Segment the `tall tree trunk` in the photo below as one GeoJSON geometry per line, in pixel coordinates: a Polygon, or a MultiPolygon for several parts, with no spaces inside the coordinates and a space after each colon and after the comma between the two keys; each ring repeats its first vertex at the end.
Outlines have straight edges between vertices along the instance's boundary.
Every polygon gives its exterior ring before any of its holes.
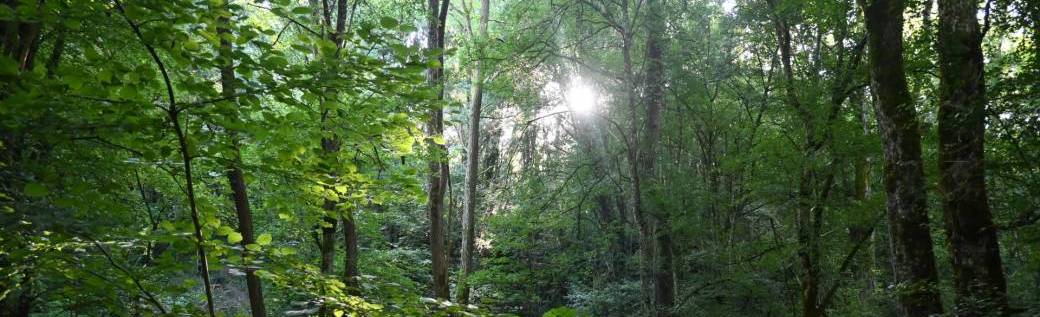
{"type": "MultiPolygon", "coordinates": [[[[335,256],[335,249],[337,225],[340,212],[338,206],[341,201],[337,196],[335,199],[325,199],[322,206],[325,213],[321,223],[320,251],[320,272],[324,275],[329,275],[333,273],[333,264],[335,256]]],[[[322,129],[331,135],[321,138],[321,145],[325,159],[338,162],[338,156],[343,143],[332,127],[334,124],[330,123],[333,114],[323,102],[321,109],[321,119],[322,129]]],[[[331,58],[338,59],[340,50],[343,46],[343,36],[345,31],[347,14],[347,0],[337,0],[335,18],[334,31],[328,34],[329,39],[336,45],[337,49],[331,58]]],[[[328,1],[323,1],[322,14],[325,25],[333,27],[332,22],[333,14],[328,1]]],[[[324,317],[330,314],[330,305],[322,305],[319,310],[318,315],[324,317]]],[[[326,92],[334,101],[339,92],[333,88],[326,92]]],[[[333,183],[339,183],[336,170],[330,170],[328,174],[334,178],[333,183]]],[[[349,259],[351,255],[347,254],[345,258],[349,259]]]]}
{"type": "MultiPolygon", "coordinates": [[[[232,155],[227,166],[227,175],[238,222],[238,228],[242,237],[240,243],[243,248],[243,258],[248,258],[250,252],[245,247],[250,244],[254,243],[254,234],[252,216],[247,189],[247,184],[241,167],[242,163],[238,135],[233,131],[228,131],[228,137],[231,144],[232,155]]],[[[232,51],[232,43],[225,36],[220,36],[220,58],[225,59],[225,63],[220,69],[221,92],[224,97],[230,100],[234,100],[235,88],[234,61],[232,51]]],[[[265,317],[266,313],[262,291],[261,282],[251,265],[245,265],[245,276],[250,304],[251,316],[256,317],[265,317]]],[[[222,13],[217,30],[218,35],[230,34],[229,26],[230,20],[222,13]]],[[[228,10],[227,1],[223,1],[216,10],[224,11],[228,10]]]]}
{"type": "Polygon", "coordinates": [[[642,207],[642,190],[643,178],[640,161],[640,149],[636,147],[643,140],[637,140],[640,131],[639,110],[637,99],[639,94],[638,87],[639,80],[634,73],[634,62],[632,56],[632,50],[634,46],[633,33],[630,23],[630,0],[621,0],[621,13],[618,32],[622,39],[623,70],[627,92],[626,99],[629,115],[628,137],[624,138],[630,179],[630,198],[629,205],[624,207],[630,207],[632,212],[630,215],[636,226],[638,232],[637,247],[640,261],[639,273],[641,293],[644,297],[642,302],[645,306],[647,311],[656,311],[653,282],[654,258],[655,259],[652,232],[648,218],[644,213],[642,207]]]}
{"type": "Polygon", "coordinates": [[[937,275],[928,219],[921,152],[921,145],[917,115],[908,88],[903,66],[902,45],[904,2],[900,0],[870,0],[861,3],[864,8],[869,36],[869,59],[873,91],[877,102],[877,115],[884,148],[884,173],[890,240],[894,258],[892,259],[901,310],[906,316],[924,316],[943,313],[937,286],[937,275]]]}
{"type": "Polygon", "coordinates": [[[954,276],[956,299],[956,315],[961,316],[993,316],[1007,314],[1006,283],[1001,260],[997,233],[988,204],[985,180],[984,155],[985,88],[983,55],[981,44],[983,37],[976,17],[978,9],[976,0],[940,0],[939,5],[939,29],[938,44],[940,79],[940,98],[938,115],[940,188],[954,276]]]}
{"type": "Polygon", "coordinates": [[[817,234],[813,224],[813,198],[817,174],[811,164],[817,160],[816,154],[823,143],[818,139],[813,114],[799,100],[795,86],[795,78],[792,63],[792,40],[789,23],[775,0],[766,0],[774,15],[773,20],[778,44],[781,55],[781,64],[785,78],[785,103],[798,113],[803,122],[805,131],[805,162],[800,175],[797,197],[796,226],[797,230],[798,256],[802,274],[801,283],[802,314],[806,317],[822,316],[824,312],[820,308],[818,304],[820,283],[816,258],[818,254],[817,234]]]}
{"type": "MultiPolygon", "coordinates": [[[[859,253],[852,262],[850,270],[858,281],[862,283],[859,299],[862,303],[866,303],[872,295],[876,284],[872,278],[873,264],[871,255],[873,247],[868,245],[868,250],[859,253]]],[[[871,190],[870,183],[870,170],[871,160],[869,154],[855,158],[854,169],[854,199],[861,204],[867,204],[866,200],[871,190]]],[[[864,221],[849,226],[849,237],[851,242],[868,241],[873,242],[875,234],[874,225],[869,225],[864,221]]],[[[853,104],[857,106],[863,136],[869,136],[867,104],[863,100],[863,93],[856,93],[853,104]]],[[[873,209],[863,213],[866,217],[861,219],[865,220],[874,213],[873,209]]]]}
{"type": "Polygon", "coordinates": [[[483,43],[487,37],[487,27],[489,15],[489,0],[481,0],[479,30],[476,36],[478,51],[471,78],[472,82],[469,139],[465,177],[464,206],[462,221],[462,230],[461,267],[458,279],[458,289],[456,301],[462,304],[467,304],[469,300],[470,287],[467,279],[474,269],[473,257],[475,240],[475,228],[477,200],[477,184],[479,180],[480,140],[480,126],[483,91],[483,43]]]}
{"type": "MultiPolygon", "coordinates": [[[[664,44],[663,33],[665,32],[662,0],[648,0],[647,5],[648,14],[646,22],[647,33],[646,56],[646,112],[644,138],[640,145],[638,163],[641,167],[640,178],[644,185],[655,186],[656,176],[657,145],[660,137],[660,114],[665,102],[664,97],[664,70],[662,58],[664,44]]],[[[675,303],[675,293],[671,235],[666,212],[649,206],[644,198],[640,198],[640,202],[636,207],[642,217],[650,217],[654,241],[653,273],[655,311],[657,316],[671,316],[675,303]]],[[[640,188],[644,194],[646,188],[640,188]]]]}
{"type": "Polygon", "coordinates": [[[178,142],[178,148],[181,155],[185,182],[186,196],[194,229],[194,235],[198,258],[199,269],[204,288],[206,303],[206,308],[209,316],[215,317],[214,303],[204,236],[195,194],[191,152],[188,140],[188,132],[186,128],[181,126],[180,117],[182,110],[177,104],[174,86],[169,73],[154,47],[146,40],[138,24],[134,23],[126,13],[122,4],[119,0],[115,0],[114,3],[118,11],[138,39],[143,45],[162,76],[168,101],[167,116],[178,142]]]}
{"type": "MultiPolygon", "coordinates": [[[[443,134],[443,112],[439,105],[434,105],[430,111],[431,116],[426,128],[427,134],[431,139],[427,142],[433,153],[428,165],[429,172],[428,181],[429,186],[427,207],[430,224],[430,245],[434,294],[437,299],[449,299],[449,292],[447,268],[447,260],[445,252],[443,215],[444,205],[444,195],[449,175],[446,160],[446,149],[444,145],[435,143],[432,138],[443,134]]],[[[437,60],[443,65],[444,34],[449,0],[428,0],[428,7],[429,13],[428,20],[429,24],[428,33],[428,48],[437,51],[437,60]]],[[[443,66],[436,66],[428,69],[428,83],[437,93],[437,102],[444,99],[443,66]]]]}
{"type": "MultiPolygon", "coordinates": [[[[344,258],[344,282],[348,287],[347,294],[357,296],[361,296],[360,285],[358,280],[359,272],[359,252],[357,227],[356,223],[355,210],[345,212],[347,214],[341,216],[341,220],[343,228],[344,258]]],[[[337,0],[337,9],[336,34],[333,40],[338,49],[336,55],[338,56],[340,51],[343,47],[343,41],[345,33],[354,19],[355,14],[359,0],[355,0],[350,7],[350,12],[347,11],[347,0],[337,0]],[[350,21],[347,20],[349,14],[350,21]]]]}

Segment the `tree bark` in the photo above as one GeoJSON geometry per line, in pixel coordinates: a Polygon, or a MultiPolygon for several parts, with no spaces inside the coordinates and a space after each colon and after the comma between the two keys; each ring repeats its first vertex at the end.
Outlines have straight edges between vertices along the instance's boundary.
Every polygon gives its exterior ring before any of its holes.
{"type": "Polygon", "coordinates": [[[940,95],[938,116],[940,187],[953,270],[956,298],[955,313],[959,316],[992,316],[1008,314],[1006,287],[997,233],[988,204],[984,162],[985,87],[983,54],[981,44],[983,37],[976,16],[978,9],[976,0],[940,0],[939,5],[939,28],[938,45],[940,81],[940,95]]]}
{"type": "MultiPolygon", "coordinates": [[[[246,181],[241,167],[242,163],[238,135],[233,131],[228,131],[228,137],[231,147],[232,155],[227,166],[227,176],[232,195],[238,222],[238,228],[242,237],[240,243],[243,248],[243,258],[248,258],[250,254],[246,246],[254,242],[254,234],[251,207],[250,208],[246,181]]],[[[232,55],[232,43],[221,35],[219,55],[226,62],[220,69],[221,94],[232,101],[235,91],[234,61],[232,55]]],[[[255,273],[256,270],[247,264],[244,269],[250,305],[251,317],[266,317],[266,311],[263,298],[261,282],[255,273]]],[[[217,30],[218,35],[231,33],[228,28],[229,20],[225,15],[221,15],[219,22],[220,26],[217,30]]],[[[228,10],[227,2],[223,1],[217,10],[228,10]]]]}
{"type": "MultiPolygon", "coordinates": [[[[426,128],[426,133],[432,139],[427,142],[433,153],[428,165],[428,183],[429,187],[427,207],[430,224],[430,246],[432,267],[433,289],[435,297],[441,299],[449,299],[449,293],[447,267],[447,261],[445,252],[443,214],[444,206],[444,195],[449,175],[446,159],[446,149],[444,145],[433,142],[432,137],[443,135],[443,112],[439,104],[430,108],[431,116],[426,128]]],[[[428,20],[428,48],[437,51],[436,58],[442,66],[431,67],[428,71],[428,84],[437,92],[436,102],[444,99],[443,64],[444,33],[449,0],[428,0],[429,13],[428,20]]]]}
{"type": "Polygon", "coordinates": [[[884,149],[886,202],[893,259],[898,296],[902,312],[908,316],[926,316],[943,313],[937,283],[937,275],[928,219],[921,150],[921,143],[916,111],[908,89],[903,65],[902,46],[904,4],[902,0],[870,0],[863,3],[869,37],[869,57],[873,92],[877,101],[877,115],[884,149]]]}
{"type": "Polygon", "coordinates": [[[462,230],[461,267],[458,279],[458,289],[456,301],[462,304],[469,303],[470,287],[467,279],[474,269],[473,257],[475,242],[476,208],[478,203],[476,197],[479,178],[480,144],[480,126],[483,91],[483,42],[487,37],[487,27],[489,15],[489,0],[481,0],[480,17],[476,44],[478,48],[471,79],[472,83],[471,95],[469,140],[467,154],[467,164],[465,174],[464,208],[462,219],[462,230]]]}
{"type": "MultiPolygon", "coordinates": [[[[644,139],[639,150],[640,180],[645,184],[652,184],[656,179],[657,144],[660,138],[660,114],[665,102],[664,97],[664,70],[662,56],[664,45],[663,34],[665,30],[663,12],[664,8],[660,0],[648,0],[647,5],[648,14],[646,24],[648,34],[646,48],[646,103],[644,139]]],[[[667,216],[664,211],[656,210],[647,204],[645,199],[641,198],[636,207],[642,217],[649,217],[654,239],[654,256],[651,262],[653,266],[654,299],[656,316],[671,316],[675,303],[675,295],[672,242],[667,216]]],[[[645,193],[645,187],[640,189],[645,193]]]]}
{"type": "Polygon", "coordinates": [[[341,218],[343,229],[345,255],[344,262],[344,283],[348,286],[347,293],[351,295],[357,296],[361,295],[360,286],[358,279],[359,273],[359,264],[358,266],[359,257],[358,238],[357,229],[355,221],[354,212],[351,211],[341,218]]]}

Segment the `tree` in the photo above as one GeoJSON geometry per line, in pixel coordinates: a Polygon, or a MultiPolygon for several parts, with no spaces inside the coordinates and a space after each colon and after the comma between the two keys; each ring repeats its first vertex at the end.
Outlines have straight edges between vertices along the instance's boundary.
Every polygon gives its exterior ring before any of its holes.
{"type": "MultiPolygon", "coordinates": [[[[252,211],[250,205],[246,180],[242,168],[242,164],[239,134],[235,131],[228,131],[228,141],[230,145],[231,156],[226,164],[226,173],[231,191],[241,239],[240,244],[243,249],[243,258],[249,259],[250,255],[248,245],[255,243],[252,211]]],[[[231,15],[227,8],[228,4],[226,0],[221,5],[214,8],[220,16],[218,20],[217,34],[221,37],[220,42],[219,57],[223,60],[223,64],[220,68],[221,95],[229,100],[235,100],[235,78],[233,50],[233,44],[225,36],[231,34],[229,18],[225,15],[231,15]]],[[[250,305],[251,317],[266,317],[266,312],[260,279],[256,274],[256,270],[247,264],[245,270],[245,275],[250,305]]],[[[237,115],[238,109],[232,109],[234,119],[238,119],[237,115]]]]}
{"type": "MultiPolygon", "coordinates": [[[[438,142],[437,138],[443,140],[444,126],[443,110],[441,105],[436,105],[430,111],[430,117],[426,128],[426,132],[429,138],[428,145],[431,149],[431,158],[428,164],[428,188],[427,208],[430,225],[429,237],[433,277],[433,288],[436,298],[449,299],[447,256],[445,252],[443,216],[444,204],[444,196],[449,176],[448,165],[445,161],[446,149],[443,142],[438,142]]],[[[449,4],[449,0],[428,0],[428,15],[427,46],[431,51],[432,58],[427,75],[428,84],[433,89],[435,96],[434,100],[439,101],[443,100],[445,87],[443,69],[445,44],[444,40],[449,4]]]]}
{"type": "Polygon", "coordinates": [[[876,112],[884,146],[884,176],[889,227],[898,296],[903,313],[909,316],[925,316],[942,313],[937,274],[928,218],[919,127],[913,99],[908,90],[903,64],[902,41],[904,4],[902,0],[874,0],[860,2],[864,9],[869,37],[869,59],[873,93],[877,101],[876,112]]]}
{"type": "Polygon", "coordinates": [[[507,0],[487,1],[314,0],[302,1],[8,1],[0,2],[0,228],[0,316],[242,316],[270,314],[281,316],[762,316],[1036,315],[1040,179],[1039,4],[1028,0],[962,1],[850,0],[828,1],[507,0]],[[932,200],[947,212],[943,227],[938,213],[928,214],[932,200]],[[933,241],[950,247],[933,253],[933,241]]]}
{"type": "MultiPolygon", "coordinates": [[[[356,264],[357,254],[356,239],[349,239],[357,235],[350,230],[356,230],[352,223],[353,215],[340,216],[344,209],[339,206],[344,201],[338,197],[334,198],[325,197],[321,208],[326,212],[319,225],[321,234],[319,241],[320,247],[320,273],[327,275],[333,273],[333,263],[335,256],[337,223],[341,217],[344,223],[344,234],[345,252],[355,251],[355,254],[345,254],[345,263],[344,280],[350,283],[357,273],[356,264]]],[[[332,117],[338,113],[336,104],[341,102],[337,96],[340,91],[333,89],[324,90],[330,98],[322,100],[320,112],[322,133],[321,146],[325,160],[335,166],[340,164],[339,153],[342,147],[342,141],[332,124],[332,117]]],[[[336,13],[333,13],[328,1],[323,1],[321,9],[323,20],[326,27],[334,27],[333,31],[327,33],[327,39],[332,42],[335,50],[329,57],[333,60],[337,60],[343,47],[347,18],[347,0],[337,0],[335,6],[336,13]],[[335,25],[330,23],[335,16],[335,25]]],[[[334,167],[327,172],[327,177],[331,178],[331,186],[327,186],[337,193],[336,186],[340,181],[337,171],[334,167]]],[[[330,305],[322,305],[319,315],[324,317],[331,314],[330,305]]]]}
{"type": "Polygon", "coordinates": [[[115,6],[136,37],[146,49],[151,59],[162,76],[162,81],[166,91],[166,96],[168,104],[165,109],[169,124],[174,131],[178,144],[178,150],[181,156],[185,186],[185,194],[189,206],[198,258],[200,276],[204,284],[203,288],[206,300],[206,308],[210,317],[215,317],[214,302],[209,263],[205,246],[205,238],[203,234],[203,228],[195,190],[195,185],[192,166],[193,159],[187,133],[181,124],[181,115],[183,110],[177,102],[173,83],[165,65],[152,44],[148,42],[140,30],[140,26],[127,15],[126,10],[119,1],[115,0],[115,6]]]}
{"type": "Polygon", "coordinates": [[[941,0],[939,4],[939,27],[937,49],[939,56],[939,73],[940,77],[938,117],[940,188],[954,276],[956,295],[955,313],[959,316],[988,316],[1008,314],[1007,290],[997,233],[988,201],[985,170],[984,145],[986,108],[984,60],[981,44],[984,36],[976,17],[978,11],[977,2],[969,0],[941,0]]]}
{"type": "Polygon", "coordinates": [[[785,8],[778,5],[776,0],[768,0],[767,2],[774,15],[773,20],[781,64],[785,80],[784,99],[785,104],[797,113],[804,126],[805,140],[802,151],[806,161],[802,168],[797,191],[796,224],[799,248],[798,253],[799,263],[801,267],[801,300],[802,316],[813,317],[824,315],[818,304],[820,291],[819,246],[818,216],[822,212],[814,208],[815,184],[819,175],[812,165],[817,160],[820,151],[828,140],[823,139],[817,127],[819,121],[813,115],[814,111],[808,108],[799,98],[796,88],[795,72],[793,68],[793,52],[791,26],[785,8]]]}
{"type": "Polygon", "coordinates": [[[637,175],[633,175],[635,187],[635,204],[637,216],[649,219],[654,247],[653,257],[649,259],[654,283],[654,303],[657,316],[671,316],[675,303],[675,297],[673,247],[667,211],[657,210],[641,196],[644,188],[640,188],[641,183],[652,184],[655,179],[657,155],[657,150],[661,132],[661,112],[665,104],[665,71],[663,59],[663,51],[666,46],[663,37],[665,30],[664,8],[661,2],[652,0],[647,2],[646,30],[647,34],[646,55],[647,60],[645,74],[646,78],[645,127],[643,131],[643,139],[640,143],[638,161],[639,169],[637,175]]]}
{"type": "Polygon", "coordinates": [[[471,76],[472,87],[469,120],[468,144],[465,178],[464,207],[462,218],[462,233],[461,264],[456,301],[465,304],[469,302],[470,290],[467,280],[469,275],[473,273],[474,267],[474,257],[477,198],[477,185],[480,174],[479,166],[480,156],[480,130],[481,110],[483,99],[483,86],[484,76],[483,71],[484,47],[487,40],[487,27],[489,16],[489,0],[481,0],[478,32],[474,38],[476,39],[477,51],[471,76]]]}

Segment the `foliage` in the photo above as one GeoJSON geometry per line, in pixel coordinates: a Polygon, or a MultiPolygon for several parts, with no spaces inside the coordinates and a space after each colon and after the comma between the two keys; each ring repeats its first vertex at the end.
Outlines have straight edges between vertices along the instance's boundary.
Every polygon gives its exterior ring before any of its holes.
{"type": "MultiPolygon", "coordinates": [[[[823,310],[834,316],[896,316],[896,295],[915,285],[896,285],[890,263],[882,146],[866,57],[864,15],[856,1],[617,0],[491,1],[489,36],[476,36],[479,0],[450,0],[445,52],[426,48],[428,10],[425,1],[178,0],[18,1],[0,3],[0,278],[0,315],[175,316],[208,314],[198,250],[205,251],[218,315],[250,315],[247,271],[258,275],[269,315],[396,316],[643,316],[655,314],[652,272],[664,266],[647,252],[665,235],[671,239],[675,305],[666,312],[676,316],[747,316],[802,315],[803,273],[798,258],[805,250],[799,213],[805,171],[816,173],[809,197],[823,310]],[[447,255],[453,269],[460,261],[464,167],[468,159],[479,159],[476,271],[465,280],[473,287],[469,306],[433,297],[427,192],[427,162],[446,160],[450,168],[445,211],[447,255]],[[663,102],[655,152],[640,153],[649,135],[647,121],[650,3],[661,6],[663,102]],[[479,158],[466,153],[470,73],[479,64],[485,72],[479,158]],[[244,174],[254,233],[251,244],[243,231],[227,175],[234,166],[244,174]],[[595,93],[595,109],[582,113],[568,105],[567,92],[582,84],[595,93]],[[775,22],[790,23],[793,73],[785,74],[775,22]],[[322,229],[335,232],[331,270],[322,271],[322,229]],[[423,133],[432,109],[445,110],[445,134],[423,133]],[[446,71],[444,101],[424,73],[440,66],[446,71]],[[349,256],[346,222],[355,224],[357,253],[349,256]],[[350,256],[356,256],[359,276],[346,278],[350,256]],[[653,156],[651,174],[642,175],[645,156],[653,156]],[[341,34],[333,17],[345,17],[341,34]],[[443,66],[431,56],[447,53],[443,66]],[[637,176],[653,180],[633,187],[637,176]],[[429,144],[446,145],[444,154],[429,144]]],[[[986,95],[986,180],[1012,306],[1026,316],[1040,312],[1040,164],[1040,31],[1040,4],[1024,0],[983,1],[986,95]]],[[[936,14],[930,1],[907,1],[904,54],[910,90],[921,126],[930,214],[942,295],[950,307],[955,292],[938,191],[936,14]]]]}

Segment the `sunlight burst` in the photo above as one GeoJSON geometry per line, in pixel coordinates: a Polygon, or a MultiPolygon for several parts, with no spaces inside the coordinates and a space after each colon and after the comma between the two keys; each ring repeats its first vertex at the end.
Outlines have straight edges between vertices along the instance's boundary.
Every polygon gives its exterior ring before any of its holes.
{"type": "Polygon", "coordinates": [[[581,115],[585,115],[594,112],[597,101],[597,95],[593,88],[579,80],[574,80],[569,86],[565,95],[565,100],[571,111],[581,115]]]}

